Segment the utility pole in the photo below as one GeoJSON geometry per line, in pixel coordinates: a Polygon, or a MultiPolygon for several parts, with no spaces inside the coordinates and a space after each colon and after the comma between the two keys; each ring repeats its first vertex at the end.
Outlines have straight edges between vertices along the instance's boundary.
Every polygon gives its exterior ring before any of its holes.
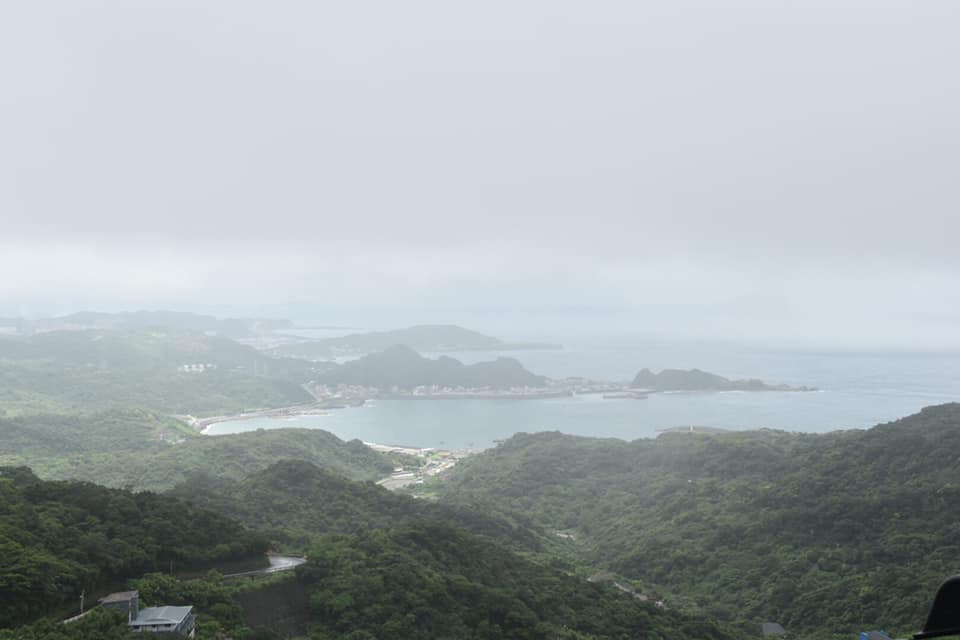
{"type": "Polygon", "coordinates": [[[83,589],[80,596],[80,613],[82,614],[84,611],[84,609],[85,589],[83,589]]]}

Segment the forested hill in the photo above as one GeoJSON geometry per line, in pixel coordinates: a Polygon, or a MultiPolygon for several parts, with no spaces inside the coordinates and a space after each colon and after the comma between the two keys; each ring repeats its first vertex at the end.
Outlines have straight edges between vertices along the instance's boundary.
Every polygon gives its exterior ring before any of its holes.
{"type": "Polygon", "coordinates": [[[311,550],[309,562],[297,570],[309,591],[314,625],[311,637],[323,639],[348,638],[355,640],[435,638],[465,640],[597,640],[635,638],[721,640],[734,637],[731,632],[711,622],[643,602],[608,585],[603,587],[531,562],[462,531],[434,523],[413,523],[391,530],[381,530],[324,539],[311,550]]]}
{"type": "Polygon", "coordinates": [[[929,407],[918,414],[868,430],[835,432],[819,435],[764,431],[717,434],[672,433],[653,440],[626,441],[575,437],[552,433],[517,435],[500,446],[462,462],[439,490],[450,500],[486,500],[527,514],[544,527],[572,531],[579,541],[584,559],[704,609],[721,619],[739,622],[780,621],[794,636],[848,635],[862,629],[882,627],[894,632],[913,632],[921,626],[933,593],[944,577],[960,572],[960,524],[960,404],[929,407]]]}
{"type": "Polygon", "coordinates": [[[318,377],[319,382],[330,385],[345,384],[388,389],[395,387],[408,390],[418,386],[438,386],[475,388],[486,387],[499,388],[543,386],[546,382],[546,378],[534,374],[525,369],[518,361],[508,358],[499,358],[493,361],[466,365],[455,359],[443,356],[437,359],[424,358],[415,351],[405,346],[393,346],[382,352],[370,355],[332,367],[328,372],[318,377]]]}
{"type": "Polygon", "coordinates": [[[270,534],[273,540],[302,553],[319,534],[350,533],[377,528],[389,528],[410,520],[429,519],[455,525],[514,549],[529,551],[541,550],[544,536],[528,522],[516,517],[508,518],[490,513],[488,509],[469,505],[438,504],[389,491],[370,482],[353,481],[301,460],[285,460],[253,473],[239,482],[197,475],[174,489],[170,494],[234,518],[252,528],[270,534]]]}
{"type": "Polygon", "coordinates": [[[165,311],[161,310],[153,311],[139,311],[113,313],[105,312],[79,312],[60,317],[41,319],[34,322],[19,320],[16,325],[35,324],[38,328],[46,330],[109,329],[139,330],[154,329],[170,329],[187,331],[212,332],[220,336],[245,337],[258,332],[293,328],[293,322],[286,319],[256,318],[223,318],[187,312],[165,311]]]}
{"type": "Polygon", "coordinates": [[[48,332],[29,336],[0,336],[0,358],[16,360],[47,361],[65,365],[89,365],[104,369],[111,368],[133,371],[147,369],[167,368],[175,370],[180,365],[197,363],[210,364],[221,369],[275,367],[277,375],[298,374],[309,369],[309,365],[294,359],[284,360],[268,357],[250,347],[226,338],[212,336],[196,331],[157,328],[152,330],[132,330],[110,329],[48,332]]]}
{"type": "Polygon", "coordinates": [[[28,337],[0,336],[0,414],[45,413],[79,413],[118,407],[142,407],[170,413],[215,414],[262,407],[282,406],[312,401],[312,397],[300,386],[312,377],[312,364],[301,360],[272,358],[229,339],[213,337],[197,332],[166,330],[142,331],[92,330],[54,332],[28,337]]]}
{"type": "Polygon", "coordinates": [[[48,482],[39,480],[26,468],[1,467],[0,472],[0,628],[26,621],[54,610],[68,600],[78,597],[81,591],[114,580],[138,576],[142,573],[168,567],[171,562],[180,567],[260,554],[266,551],[266,539],[245,529],[235,521],[171,498],[149,493],[136,494],[78,482],[48,482]]]}
{"type": "Polygon", "coordinates": [[[0,464],[22,464],[30,466],[43,459],[51,461],[61,457],[123,451],[139,452],[164,451],[173,443],[188,439],[202,437],[195,431],[175,419],[142,409],[114,409],[92,413],[75,415],[59,414],[39,414],[0,418],[0,464]]]}
{"type": "Polygon", "coordinates": [[[107,448],[100,452],[87,451],[73,455],[63,452],[50,454],[0,455],[0,461],[30,464],[43,478],[87,480],[108,486],[157,491],[168,490],[194,476],[201,475],[236,481],[282,460],[302,460],[352,479],[376,480],[390,473],[394,464],[384,455],[374,451],[358,440],[344,441],[330,433],[319,429],[276,429],[255,431],[225,436],[193,436],[178,444],[155,442],[148,447],[107,448]]]}

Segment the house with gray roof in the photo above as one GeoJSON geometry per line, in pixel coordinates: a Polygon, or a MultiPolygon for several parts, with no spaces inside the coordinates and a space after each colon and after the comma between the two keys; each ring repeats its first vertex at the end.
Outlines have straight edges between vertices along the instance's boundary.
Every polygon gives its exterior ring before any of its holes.
{"type": "Polygon", "coordinates": [[[151,607],[140,610],[139,615],[127,624],[132,632],[154,632],[173,633],[186,638],[193,638],[195,634],[195,616],[192,612],[192,606],[162,606],[158,607],[151,607]]]}
{"type": "Polygon", "coordinates": [[[196,618],[192,611],[193,606],[159,606],[139,609],[139,591],[129,591],[110,594],[100,600],[101,605],[106,608],[122,610],[127,616],[130,630],[137,633],[147,632],[173,634],[186,638],[194,638],[196,618]]]}

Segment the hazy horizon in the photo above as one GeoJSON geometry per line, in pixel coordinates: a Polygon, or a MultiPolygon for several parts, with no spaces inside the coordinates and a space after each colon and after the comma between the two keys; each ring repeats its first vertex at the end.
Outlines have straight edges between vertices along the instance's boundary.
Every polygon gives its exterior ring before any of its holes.
{"type": "Polygon", "coordinates": [[[229,315],[290,317],[302,322],[384,328],[420,323],[455,323],[490,332],[543,335],[620,333],[683,340],[721,340],[790,345],[916,349],[960,348],[960,273],[957,158],[960,149],[957,24],[960,6],[948,2],[668,3],[377,3],[124,3],[12,2],[0,7],[0,315],[53,315],[82,310],[175,309],[229,315]]]}

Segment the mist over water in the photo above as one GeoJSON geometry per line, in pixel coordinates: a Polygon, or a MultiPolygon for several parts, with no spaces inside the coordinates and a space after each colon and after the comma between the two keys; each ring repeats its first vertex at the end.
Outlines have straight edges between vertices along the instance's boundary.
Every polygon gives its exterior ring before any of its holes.
{"type": "Polygon", "coordinates": [[[679,426],[709,426],[733,429],[771,428],[792,431],[819,432],[849,428],[866,428],[914,413],[926,406],[960,400],[960,355],[897,352],[780,350],[742,345],[653,341],[621,343],[624,338],[588,337],[571,338],[562,350],[493,352],[475,351],[444,353],[470,364],[501,356],[518,358],[529,370],[554,378],[578,376],[623,382],[630,381],[640,368],[698,368],[732,378],[759,378],[770,383],[817,387],[816,392],[688,392],[651,394],[647,400],[615,400],[593,395],[527,400],[378,400],[366,407],[334,410],[327,415],[279,419],[266,418],[216,424],[206,432],[215,435],[264,428],[299,427],[327,429],[342,438],[425,447],[485,448],[516,433],[555,430],[578,435],[632,439],[658,436],[658,429],[679,426]]]}
{"type": "Polygon", "coordinates": [[[284,2],[0,0],[0,638],[123,638],[180,610],[176,634],[195,637],[438,638],[755,638],[775,630],[791,640],[823,640],[885,628],[892,638],[946,635],[956,628],[916,634],[939,582],[957,571],[960,455],[960,125],[960,2],[947,0],[662,1],[446,0],[284,2]],[[226,564],[270,549],[291,553],[306,566],[284,580],[223,575],[226,564]],[[130,594],[97,605],[99,587],[140,590],[149,609],[108,617],[130,594]],[[693,426],[736,432],[644,440],[693,426]],[[590,437],[525,438],[497,447],[515,434],[547,431],[590,437]],[[396,452],[355,442],[454,450],[396,452]],[[176,564],[205,578],[178,586],[176,564]],[[57,623],[78,606],[89,616],[57,623]]]}

